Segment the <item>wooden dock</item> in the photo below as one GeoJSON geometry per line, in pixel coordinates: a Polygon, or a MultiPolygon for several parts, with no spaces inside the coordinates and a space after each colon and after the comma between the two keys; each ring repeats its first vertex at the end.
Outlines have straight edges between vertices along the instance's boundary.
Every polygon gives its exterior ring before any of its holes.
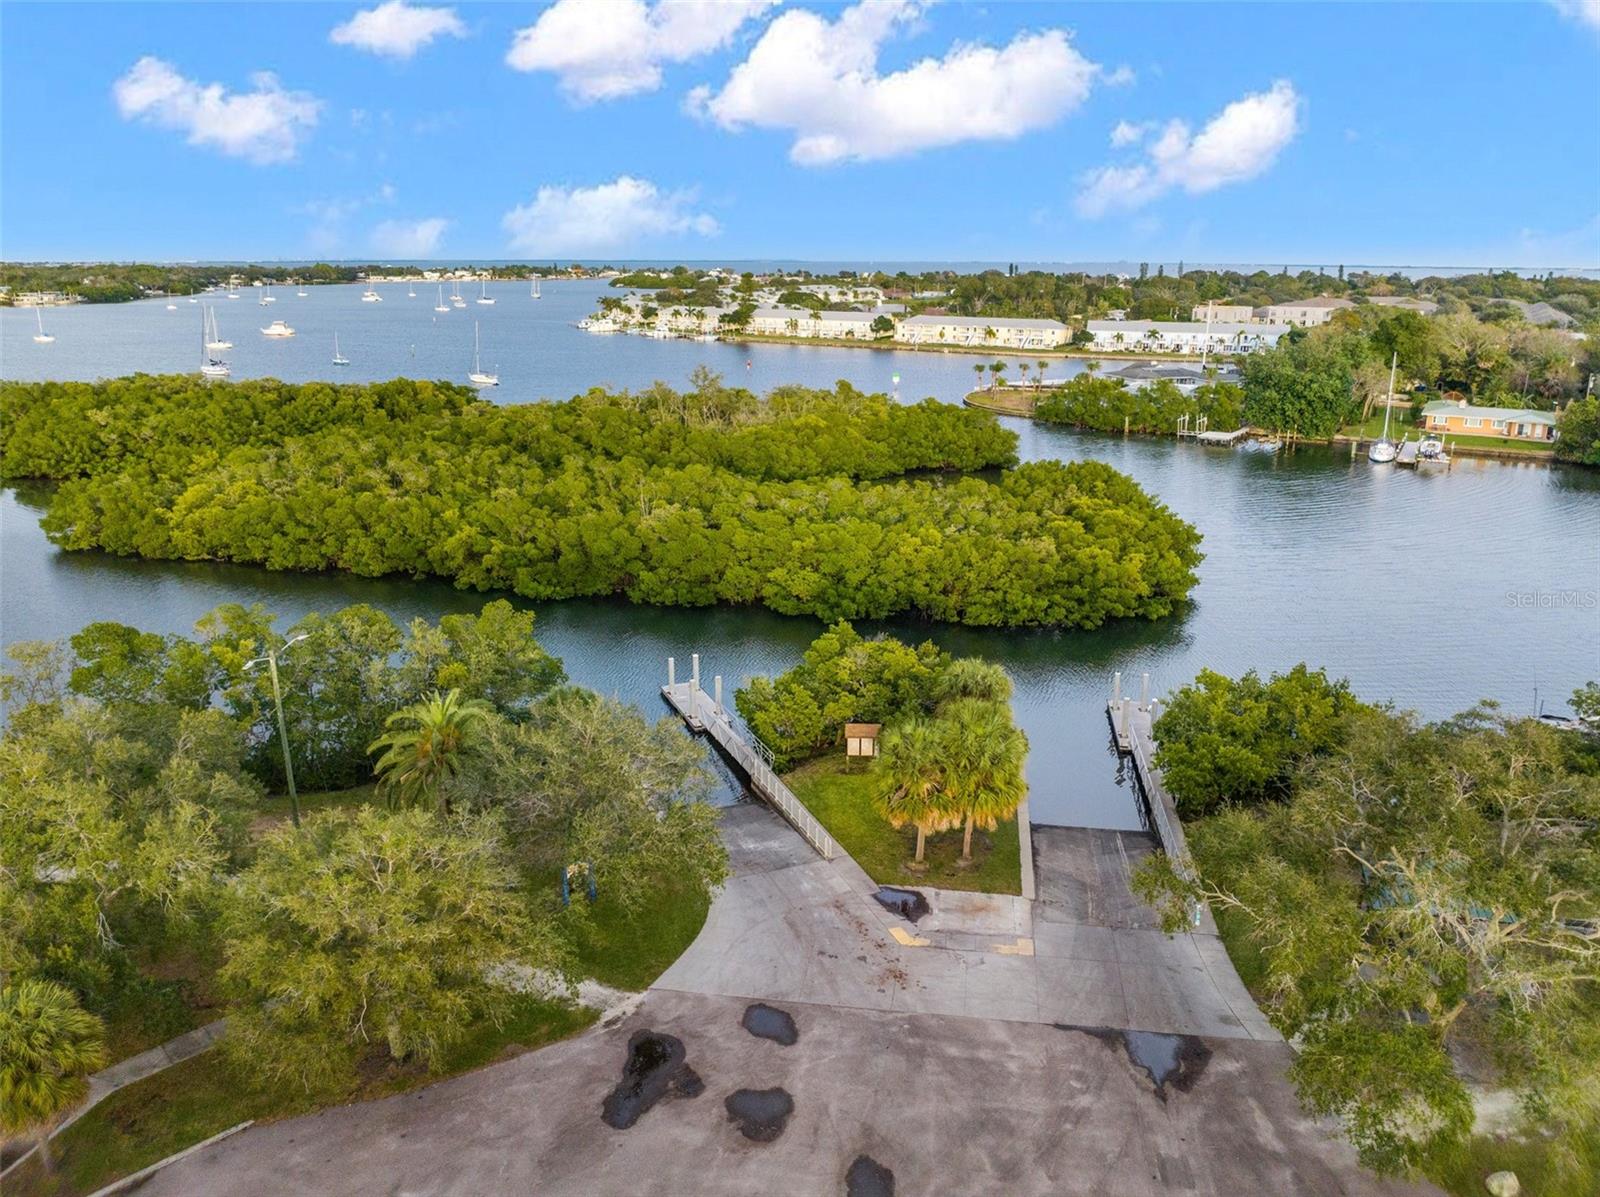
{"type": "Polygon", "coordinates": [[[1398,466],[1415,468],[1419,461],[1419,442],[1406,440],[1398,448],[1395,464],[1398,466]]]}
{"type": "Polygon", "coordinates": [[[1237,443],[1247,435],[1248,430],[1244,426],[1230,431],[1218,431],[1208,430],[1197,433],[1194,438],[1201,444],[1217,446],[1231,446],[1237,443]]]}
{"type": "Polygon", "coordinates": [[[662,695],[692,730],[709,736],[746,776],[752,790],[779,812],[825,860],[832,860],[839,852],[838,845],[824,827],[817,821],[772,768],[772,755],[758,738],[738,724],[716,698],[699,687],[697,676],[685,682],[675,682],[669,670],[669,684],[662,687],[662,695]]]}
{"type": "MultiPolygon", "coordinates": [[[[1153,761],[1156,744],[1153,734],[1156,703],[1114,698],[1107,706],[1107,713],[1119,752],[1130,757],[1149,812],[1152,830],[1180,876],[1191,881],[1195,875],[1175,803],[1153,761]]],[[[1194,925],[1214,931],[1214,926],[1208,909],[1203,904],[1195,906],[1194,925]]]]}

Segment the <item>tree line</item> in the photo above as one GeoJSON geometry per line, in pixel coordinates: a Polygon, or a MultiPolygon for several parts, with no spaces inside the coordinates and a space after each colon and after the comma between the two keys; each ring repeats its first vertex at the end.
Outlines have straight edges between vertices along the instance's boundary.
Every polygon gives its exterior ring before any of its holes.
{"type": "Polygon", "coordinates": [[[596,390],[563,403],[494,406],[451,384],[399,380],[362,387],[260,381],[207,386],[193,378],[136,376],[102,383],[7,383],[0,390],[0,448],[6,476],[60,480],[43,523],[56,544],[158,558],[227,560],[282,568],[448,577],[461,587],[506,589],[535,600],[609,594],[661,605],[750,604],[831,619],[916,614],[928,619],[990,626],[1099,625],[1109,619],[1169,615],[1195,583],[1199,535],[1128,478],[1100,463],[1014,465],[1016,441],[991,416],[929,401],[908,406],[840,384],[830,392],[786,386],[760,398],[703,373],[690,391],[657,386],[634,395],[596,390]]]}
{"type": "Polygon", "coordinates": [[[146,968],[155,950],[174,943],[205,966],[230,1021],[222,1048],[242,1086],[282,1085],[328,1098],[350,1093],[360,1061],[438,1067],[463,1038],[531,999],[564,1002],[588,921],[588,903],[560,904],[558,878],[575,867],[625,920],[649,920],[659,903],[705,902],[726,868],[699,750],[669,718],[651,725],[634,709],[565,684],[562,669],[532,638],[533,616],[500,600],[473,614],[399,627],[368,606],[309,616],[292,627],[279,665],[289,743],[303,782],[380,780],[374,801],[334,804],[294,823],[273,815],[278,734],[267,680],[249,664],[284,637],[264,610],[224,607],[201,621],[195,637],[161,636],[113,623],[92,624],[65,643],[17,643],[0,685],[10,718],[0,742],[0,940],[6,963],[0,1002],[0,1043],[7,1045],[0,1117],[8,1131],[44,1127],[83,1095],[83,1075],[107,1061],[109,1036],[151,1042],[188,1028],[178,989],[146,968]]]}
{"type": "Polygon", "coordinates": [[[1338,1116],[1367,1164],[1384,1170],[1433,1169],[1456,1156],[1473,1131],[1476,1111],[1463,1060],[1480,1086],[1514,1095],[1526,1135],[1548,1162],[1552,1191],[1590,1192],[1600,1164],[1600,1112],[1594,1101],[1600,1066],[1600,952],[1595,900],[1600,891],[1600,688],[1591,683],[1573,699],[1589,730],[1561,730],[1482,705],[1435,724],[1355,698],[1347,684],[1300,665],[1283,675],[1231,678],[1207,671],[1176,693],[1156,724],[1157,764],[1184,814],[1198,879],[1184,880],[1160,857],[1137,880],[1144,894],[1164,903],[1169,927],[1182,924],[1195,899],[1211,903],[1235,960],[1276,1027],[1300,1046],[1290,1074],[1311,1113],[1338,1116]]]}

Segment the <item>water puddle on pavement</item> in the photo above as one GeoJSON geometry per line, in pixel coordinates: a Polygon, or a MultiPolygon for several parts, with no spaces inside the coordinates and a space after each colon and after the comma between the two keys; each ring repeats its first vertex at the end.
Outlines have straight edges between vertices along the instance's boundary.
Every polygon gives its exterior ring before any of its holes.
{"type": "Polygon", "coordinates": [[[603,1101],[602,1120],[615,1129],[627,1129],[669,1092],[692,1098],[704,1091],[704,1082],[686,1063],[686,1051],[682,1042],[674,1036],[643,1030],[630,1037],[621,1081],[603,1101]]]}
{"type": "Polygon", "coordinates": [[[874,894],[874,899],[887,909],[914,924],[931,911],[926,897],[918,891],[888,886],[882,886],[874,894]]]}
{"type": "Polygon", "coordinates": [[[744,1014],[741,1026],[754,1036],[770,1040],[784,1046],[792,1046],[798,1041],[799,1033],[792,1016],[785,1011],[762,1003],[756,1003],[748,1006],[744,1014]]]}
{"type": "Polygon", "coordinates": [[[738,1124],[740,1131],[746,1138],[756,1142],[770,1142],[776,1140],[784,1131],[787,1121],[795,1108],[791,1094],[780,1088],[764,1090],[741,1089],[725,1098],[725,1105],[730,1119],[738,1124]]]}
{"type": "Polygon", "coordinates": [[[1145,1073],[1154,1086],[1156,1095],[1163,1103],[1167,1100],[1169,1084],[1176,1092],[1188,1093],[1204,1071],[1212,1055],[1211,1050],[1196,1036],[1140,1031],[1077,1027],[1056,1024],[1062,1029],[1082,1031],[1115,1048],[1120,1046],[1131,1064],[1145,1073]]]}
{"type": "Polygon", "coordinates": [[[846,1197],[893,1197],[895,1190],[894,1173],[868,1155],[858,1155],[846,1172],[846,1197]]]}

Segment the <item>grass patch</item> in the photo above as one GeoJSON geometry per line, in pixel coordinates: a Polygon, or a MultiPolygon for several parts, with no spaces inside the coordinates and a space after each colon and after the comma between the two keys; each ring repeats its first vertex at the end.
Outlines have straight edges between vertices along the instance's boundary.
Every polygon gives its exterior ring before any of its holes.
{"type": "MultiPolygon", "coordinates": [[[[259,1090],[241,1081],[220,1051],[211,1050],[113,1094],[61,1134],[52,1145],[58,1166],[53,1174],[45,1172],[36,1155],[7,1180],[7,1193],[34,1197],[79,1197],[246,1120],[264,1121],[294,1116],[328,1104],[327,1096],[291,1089],[259,1090]]],[[[500,1027],[483,1021],[452,1050],[439,1073],[389,1060],[380,1049],[359,1068],[360,1079],[339,1101],[362,1101],[386,1096],[523,1053],[578,1032],[594,1021],[595,1012],[555,1002],[529,998],[520,1001],[500,1027]]]]}
{"type": "MultiPolygon", "coordinates": [[[[1554,452],[1551,442],[1532,442],[1505,437],[1460,435],[1445,432],[1442,436],[1448,449],[1452,447],[1488,449],[1547,456],[1554,452]]],[[[1390,426],[1390,438],[1397,442],[1405,438],[1406,434],[1423,432],[1414,420],[1411,408],[1395,407],[1392,412],[1390,426]]],[[[1349,425],[1341,429],[1341,435],[1366,439],[1376,439],[1382,434],[1383,412],[1380,407],[1363,423],[1349,425]]]]}
{"type": "Polygon", "coordinates": [[[973,840],[973,864],[963,869],[958,863],[962,837],[959,829],[928,837],[925,856],[928,867],[924,873],[906,868],[915,853],[915,832],[908,828],[896,831],[874,810],[868,786],[869,766],[848,761],[842,755],[832,754],[812,760],[784,777],[796,795],[876,883],[1020,895],[1020,843],[1016,821],[1002,822],[993,833],[976,831],[973,840]]]}
{"type": "MultiPolygon", "coordinates": [[[[646,988],[692,944],[706,920],[711,897],[694,884],[670,877],[652,887],[633,916],[612,895],[602,891],[591,906],[579,892],[565,919],[568,935],[577,955],[577,973],[622,990],[640,991],[646,988]]],[[[558,888],[559,878],[553,872],[549,880],[552,893],[558,888]]]]}
{"type": "Polygon", "coordinates": [[[969,392],[965,398],[965,403],[969,406],[1006,414],[1031,417],[1035,411],[1039,389],[1033,388],[1025,393],[1017,388],[1003,387],[998,389],[982,389],[969,392]]]}
{"type": "MultiPolygon", "coordinates": [[[[1367,439],[1375,439],[1382,435],[1384,416],[1382,407],[1376,407],[1365,422],[1348,425],[1341,429],[1341,435],[1361,437],[1367,439]]],[[[1415,430],[1412,408],[1397,406],[1390,411],[1390,429],[1391,439],[1398,440],[1406,433],[1415,430]]]]}
{"type": "Polygon", "coordinates": [[[1437,1151],[1422,1162],[1422,1171],[1439,1186],[1457,1197],[1479,1197],[1486,1192],[1483,1180],[1495,1171],[1508,1170],[1517,1174],[1522,1192],[1530,1197],[1592,1197],[1600,1188],[1600,1133],[1592,1134],[1579,1141],[1577,1156],[1565,1167],[1558,1165],[1553,1144],[1542,1141],[1489,1135],[1475,1136],[1463,1144],[1446,1151],[1437,1151]]]}

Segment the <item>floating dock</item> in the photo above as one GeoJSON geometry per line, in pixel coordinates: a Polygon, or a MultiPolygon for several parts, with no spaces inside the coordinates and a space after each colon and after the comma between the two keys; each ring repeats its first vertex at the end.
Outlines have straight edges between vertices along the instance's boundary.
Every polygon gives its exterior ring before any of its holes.
{"type": "Polygon", "coordinates": [[[1207,430],[1195,434],[1195,439],[1201,444],[1221,446],[1232,446],[1247,436],[1247,429],[1242,427],[1231,431],[1219,431],[1207,430]]]}

